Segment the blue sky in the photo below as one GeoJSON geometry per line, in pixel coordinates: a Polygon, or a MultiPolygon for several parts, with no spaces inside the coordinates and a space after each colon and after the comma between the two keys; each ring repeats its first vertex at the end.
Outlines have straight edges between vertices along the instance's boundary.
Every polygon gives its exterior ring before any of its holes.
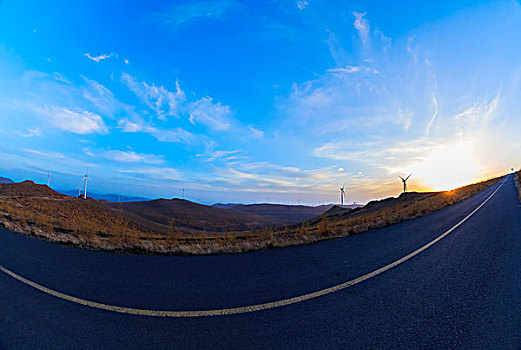
{"type": "Polygon", "coordinates": [[[0,175],[19,180],[28,178],[44,184],[51,173],[51,188],[76,189],[88,165],[91,191],[153,197],[180,197],[184,187],[186,198],[204,203],[231,202],[331,203],[339,201],[339,188],[345,183],[349,203],[400,194],[401,183],[397,176],[411,173],[410,190],[444,190],[518,168],[521,151],[521,5],[514,1],[403,2],[363,1],[218,1],[130,2],[104,0],[75,4],[68,2],[0,1],[0,175]]]}

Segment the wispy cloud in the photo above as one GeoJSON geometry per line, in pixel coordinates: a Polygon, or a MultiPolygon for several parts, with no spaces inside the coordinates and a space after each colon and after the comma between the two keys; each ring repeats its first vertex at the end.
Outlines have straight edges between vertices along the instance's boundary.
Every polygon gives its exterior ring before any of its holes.
{"type": "Polygon", "coordinates": [[[308,5],[308,1],[304,0],[298,0],[297,3],[297,8],[300,10],[304,10],[308,5]]]}
{"type": "Polygon", "coordinates": [[[39,129],[35,129],[27,128],[27,132],[23,133],[20,133],[20,136],[25,137],[36,137],[41,136],[41,132],[39,129]]]}
{"type": "Polygon", "coordinates": [[[344,181],[347,174],[338,170],[338,166],[334,165],[322,168],[308,169],[304,169],[288,166],[282,166],[267,162],[246,163],[242,162],[237,162],[224,169],[218,169],[216,173],[217,179],[215,185],[230,186],[244,191],[265,193],[274,192],[295,195],[301,194],[314,195],[321,193],[336,192],[336,185],[339,181],[344,181]],[[335,186],[331,187],[333,183],[335,186]]]}
{"type": "Polygon", "coordinates": [[[215,103],[211,97],[206,96],[190,104],[189,108],[190,112],[190,117],[189,119],[192,124],[200,123],[210,127],[216,130],[227,130],[233,125],[231,120],[232,112],[230,106],[223,105],[219,102],[215,103]]]}
{"type": "Polygon", "coordinates": [[[258,129],[253,127],[254,126],[249,125],[248,127],[251,132],[253,137],[256,138],[260,138],[264,137],[264,131],[258,129]]]}
{"type": "Polygon", "coordinates": [[[98,63],[103,60],[116,56],[114,53],[106,54],[101,54],[97,56],[93,56],[89,53],[85,53],[84,56],[91,60],[92,60],[98,63]]]}
{"type": "Polygon", "coordinates": [[[145,82],[141,82],[127,73],[123,73],[120,80],[146,105],[150,108],[155,111],[157,117],[162,120],[166,120],[167,117],[179,117],[179,109],[182,103],[184,103],[186,99],[184,91],[180,87],[178,81],[175,82],[176,90],[174,93],[161,86],[151,85],[145,82]]]}
{"type": "Polygon", "coordinates": [[[63,107],[45,105],[44,107],[38,107],[34,110],[41,115],[49,119],[52,124],[59,129],[78,134],[108,133],[108,131],[102,117],[94,113],[84,110],[73,110],[63,107]]]}
{"type": "Polygon", "coordinates": [[[43,158],[56,159],[64,159],[64,155],[60,153],[48,152],[41,151],[32,149],[24,148],[23,151],[43,158]]]}
{"type": "Polygon", "coordinates": [[[353,23],[355,29],[358,31],[359,35],[361,41],[364,46],[368,46],[370,43],[370,26],[369,21],[365,18],[366,14],[367,13],[353,12],[353,17],[354,15],[355,19],[353,23]]]}
{"type": "Polygon", "coordinates": [[[433,93],[432,98],[432,105],[434,109],[434,112],[426,128],[425,134],[428,135],[429,135],[432,127],[435,121],[438,114],[438,103],[437,98],[435,93],[433,93]]]}
{"type": "Polygon", "coordinates": [[[193,134],[186,130],[181,128],[165,129],[161,129],[151,125],[146,124],[142,121],[132,121],[126,118],[118,120],[118,127],[124,132],[129,132],[133,133],[140,132],[146,133],[154,137],[159,141],[164,142],[168,142],[190,144],[194,144],[198,142],[197,137],[193,134]]]}
{"type": "Polygon", "coordinates": [[[128,110],[128,106],[122,103],[115,98],[112,92],[107,88],[96,81],[88,79],[87,77],[81,76],[85,82],[84,86],[80,87],[80,91],[82,96],[85,100],[90,102],[95,109],[101,113],[106,116],[113,116],[119,112],[126,109],[128,110]]]}
{"type": "Polygon", "coordinates": [[[329,69],[327,70],[328,72],[337,73],[345,73],[349,74],[354,73],[365,72],[369,73],[378,74],[378,70],[375,69],[370,67],[364,66],[349,66],[348,64],[348,66],[329,69]]]}
{"type": "Polygon", "coordinates": [[[158,21],[163,24],[178,25],[186,24],[186,23],[197,20],[213,18],[219,18],[228,11],[239,5],[236,1],[230,0],[219,0],[215,1],[205,1],[191,2],[175,6],[170,11],[163,13],[153,15],[154,21],[158,21]]]}
{"type": "Polygon", "coordinates": [[[315,157],[328,158],[334,160],[342,160],[366,164],[377,168],[386,169],[397,164],[402,164],[404,160],[411,160],[420,159],[438,144],[434,141],[423,137],[409,141],[401,141],[394,139],[390,139],[359,144],[354,144],[348,141],[332,141],[314,149],[313,154],[315,157]]]}
{"type": "MultiPolygon", "coordinates": [[[[239,158],[238,154],[242,152],[242,150],[233,150],[229,151],[223,150],[217,150],[213,151],[209,151],[209,157],[204,160],[210,162],[212,161],[219,160],[231,161],[239,158]]],[[[204,156],[203,154],[199,154],[200,157],[204,156]]]]}
{"type": "Polygon", "coordinates": [[[104,152],[104,156],[106,159],[122,163],[133,163],[156,164],[161,164],[165,162],[164,157],[156,155],[150,154],[137,153],[133,151],[112,150],[104,152]]]}

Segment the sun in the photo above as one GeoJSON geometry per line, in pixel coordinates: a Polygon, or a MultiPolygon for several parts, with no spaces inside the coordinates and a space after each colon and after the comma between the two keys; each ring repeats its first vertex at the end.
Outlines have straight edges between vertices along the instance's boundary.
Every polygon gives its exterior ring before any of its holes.
{"type": "Polygon", "coordinates": [[[438,146],[421,161],[412,166],[411,171],[415,174],[416,180],[428,188],[438,191],[449,190],[472,183],[480,179],[484,169],[475,158],[472,144],[460,141],[454,144],[438,146]]]}

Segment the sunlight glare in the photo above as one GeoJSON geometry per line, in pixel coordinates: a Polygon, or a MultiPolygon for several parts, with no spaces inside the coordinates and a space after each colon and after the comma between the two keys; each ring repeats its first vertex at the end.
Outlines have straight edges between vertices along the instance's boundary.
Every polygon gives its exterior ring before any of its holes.
{"type": "Polygon", "coordinates": [[[424,160],[412,167],[412,172],[414,172],[416,179],[427,187],[437,191],[449,190],[472,183],[478,180],[482,174],[483,168],[477,161],[473,155],[473,149],[472,144],[461,141],[455,144],[440,146],[427,156],[424,160]]]}

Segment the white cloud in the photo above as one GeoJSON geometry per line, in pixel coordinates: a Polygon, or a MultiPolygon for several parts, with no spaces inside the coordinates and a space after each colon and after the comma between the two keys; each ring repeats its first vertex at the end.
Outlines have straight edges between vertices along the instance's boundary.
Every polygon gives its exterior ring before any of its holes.
{"type": "Polygon", "coordinates": [[[353,12],[353,16],[355,17],[355,20],[353,24],[355,28],[358,32],[363,45],[366,46],[370,43],[370,25],[368,21],[364,18],[366,14],[366,13],[353,12]]]}
{"type": "Polygon", "coordinates": [[[380,73],[375,69],[370,67],[364,66],[352,66],[348,65],[348,66],[336,68],[329,69],[326,71],[333,73],[344,73],[348,74],[362,72],[377,74],[380,73]]]}
{"type": "Polygon", "coordinates": [[[308,5],[308,1],[304,0],[298,0],[297,2],[297,6],[299,10],[301,10],[305,9],[308,5]]]}
{"type": "Polygon", "coordinates": [[[20,133],[20,136],[25,137],[35,137],[41,136],[41,131],[39,129],[35,129],[27,128],[27,133],[20,133]]]}
{"type": "Polygon", "coordinates": [[[122,163],[136,163],[155,164],[159,164],[164,163],[164,157],[151,154],[147,154],[137,153],[133,151],[110,150],[104,153],[104,157],[107,159],[122,163]]]}
{"type": "Polygon", "coordinates": [[[71,82],[67,79],[60,73],[56,72],[55,71],[52,75],[52,77],[56,80],[66,84],[71,84],[71,82]]]}
{"type": "Polygon", "coordinates": [[[211,97],[206,96],[190,104],[189,108],[190,112],[190,121],[192,124],[201,123],[216,130],[228,130],[231,126],[231,118],[232,112],[230,106],[222,105],[220,102],[214,103],[211,97]]]}
{"type": "Polygon", "coordinates": [[[290,166],[281,166],[267,162],[247,163],[235,162],[225,169],[218,169],[216,182],[212,185],[226,187],[231,185],[236,188],[251,192],[256,192],[267,193],[271,192],[286,193],[324,193],[329,191],[343,181],[348,174],[339,172],[337,166],[331,166],[313,169],[302,169],[290,166]]]}
{"type": "Polygon", "coordinates": [[[253,137],[258,138],[262,138],[264,136],[264,132],[261,130],[257,129],[250,125],[248,127],[249,129],[252,133],[253,137]]]}
{"type": "Polygon", "coordinates": [[[422,137],[408,141],[397,141],[392,139],[388,139],[382,142],[367,142],[359,144],[354,144],[349,141],[332,141],[314,149],[313,154],[316,157],[326,158],[334,160],[343,160],[368,164],[374,167],[386,168],[392,164],[402,164],[404,160],[410,160],[419,159],[437,146],[437,142],[426,138],[422,137]]]}
{"type": "Polygon", "coordinates": [[[63,107],[49,106],[45,106],[42,108],[38,106],[35,110],[42,115],[50,119],[51,123],[56,127],[62,130],[78,134],[106,133],[107,129],[102,117],[96,114],[83,110],[73,110],[63,107]]]}
{"type": "Polygon", "coordinates": [[[434,110],[434,112],[428,124],[426,129],[425,134],[428,135],[430,134],[430,131],[435,121],[438,114],[438,103],[437,98],[435,92],[432,97],[432,103],[434,110]]]}
{"type": "Polygon", "coordinates": [[[26,148],[22,150],[24,151],[43,158],[61,159],[65,159],[64,158],[63,154],[59,153],[54,153],[39,151],[40,150],[28,149],[26,148]]]}
{"type": "Polygon", "coordinates": [[[181,128],[167,129],[168,130],[153,128],[148,127],[146,132],[155,137],[158,141],[165,142],[169,142],[189,144],[193,144],[197,143],[197,139],[195,135],[181,128]]]}
{"type": "Polygon", "coordinates": [[[144,131],[145,127],[141,124],[137,122],[131,121],[127,119],[122,119],[118,121],[118,127],[122,129],[123,132],[139,132],[144,131]]]}
{"type": "Polygon", "coordinates": [[[116,55],[114,53],[106,54],[101,54],[97,56],[93,56],[88,53],[85,53],[84,56],[94,61],[99,63],[101,61],[112,57],[116,55]]]}
{"type": "Polygon", "coordinates": [[[490,100],[490,102],[482,101],[484,102],[475,103],[468,108],[462,112],[455,115],[453,119],[464,121],[475,122],[480,120],[484,127],[489,122],[492,120],[497,113],[498,108],[502,89],[502,87],[500,87],[495,97],[490,100]]]}
{"type": "Polygon", "coordinates": [[[114,116],[118,112],[127,107],[122,103],[115,99],[113,93],[109,89],[95,81],[82,76],[86,84],[80,88],[81,94],[83,98],[91,103],[98,111],[107,116],[114,116]]]}
{"type": "Polygon", "coordinates": [[[172,92],[166,89],[162,86],[150,85],[145,82],[138,82],[134,77],[124,72],[121,77],[122,82],[146,105],[150,108],[155,111],[157,117],[162,120],[166,120],[167,117],[179,117],[181,105],[184,103],[186,99],[184,91],[180,87],[178,81],[175,82],[176,87],[176,91],[172,92]]]}
{"type": "Polygon", "coordinates": [[[118,127],[121,128],[123,132],[141,132],[146,133],[154,137],[159,141],[164,142],[168,142],[189,144],[193,144],[197,143],[197,139],[195,135],[181,128],[167,129],[161,129],[147,124],[142,121],[133,121],[126,119],[120,119],[118,122],[118,127]]]}
{"type": "MultiPolygon", "coordinates": [[[[239,158],[237,154],[242,152],[242,150],[224,151],[226,150],[217,150],[210,152],[209,157],[209,158],[205,159],[205,161],[213,161],[217,159],[234,160],[238,159],[239,158]]],[[[198,156],[202,156],[204,155],[200,155],[198,156]]]]}

